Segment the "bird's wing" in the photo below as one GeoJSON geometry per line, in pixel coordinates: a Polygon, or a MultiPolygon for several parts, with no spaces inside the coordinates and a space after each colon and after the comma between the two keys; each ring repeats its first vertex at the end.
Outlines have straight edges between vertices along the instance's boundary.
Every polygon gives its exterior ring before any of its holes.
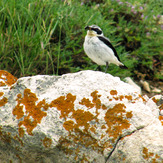
{"type": "Polygon", "coordinates": [[[120,62],[121,62],[119,57],[115,49],[108,39],[104,37],[101,36],[97,36],[99,40],[100,40],[110,48],[113,50],[114,54],[120,62]]]}

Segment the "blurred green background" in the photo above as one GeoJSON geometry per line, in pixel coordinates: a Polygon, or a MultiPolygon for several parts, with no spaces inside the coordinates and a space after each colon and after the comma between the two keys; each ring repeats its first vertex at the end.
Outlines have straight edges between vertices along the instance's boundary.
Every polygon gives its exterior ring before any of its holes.
{"type": "MultiPolygon", "coordinates": [[[[94,0],[90,1],[86,0],[36,0],[38,1],[30,0],[0,0],[0,70],[6,70],[17,77],[41,74],[52,74],[59,75],[76,72],[83,70],[95,70],[98,66],[90,60],[85,54],[83,48],[83,44],[86,33],[84,29],[85,26],[95,24],[101,27],[105,36],[109,38],[116,49],[121,60],[129,69],[127,70],[123,70],[114,65],[110,65],[107,72],[115,76],[118,76],[122,78],[129,76],[135,79],[143,79],[157,81],[163,80],[161,63],[163,60],[162,42],[163,44],[163,17],[161,17],[163,11],[162,0],[141,0],[137,1],[133,0],[94,0]]],[[[105,66],[101,66],[103,72],[105,70],[105,66]]]]}

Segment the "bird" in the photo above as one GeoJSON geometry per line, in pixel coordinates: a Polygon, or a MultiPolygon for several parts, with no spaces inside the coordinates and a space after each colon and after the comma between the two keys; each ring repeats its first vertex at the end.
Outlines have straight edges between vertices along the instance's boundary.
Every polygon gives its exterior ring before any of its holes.
{"type": "Polygon", "coordinates": [[[112,63],[118,66],[123,69],[129,69],[121,62],[116,50],[113,46],[108,38],[104,36],[103,32],[99,26],[95,25],[85,26],[85,30],[87,30],[87,35],[85,36],[84,45],[83,43],[84,50],[88,57],[94,62],[99,65],[106,65],[105,72],[107,71],[108,67],[109,64],[112,63]]]}

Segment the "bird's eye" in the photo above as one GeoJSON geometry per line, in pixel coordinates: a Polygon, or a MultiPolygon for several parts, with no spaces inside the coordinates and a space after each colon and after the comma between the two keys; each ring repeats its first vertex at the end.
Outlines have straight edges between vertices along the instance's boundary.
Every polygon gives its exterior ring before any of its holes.
{"type": "Polygon", "coordinates": [[[92,30],[96,31],[97,34],[102,34],[102,31],[100,29],[96,28],[92,28],[92,30]]]}

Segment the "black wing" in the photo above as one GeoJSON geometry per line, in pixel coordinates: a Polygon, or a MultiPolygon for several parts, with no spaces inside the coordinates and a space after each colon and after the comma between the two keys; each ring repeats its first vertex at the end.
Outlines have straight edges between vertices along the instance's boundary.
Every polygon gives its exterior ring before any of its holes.
{"type": "Polygon", "coordinates": [[[119,57],[115,49],[111,43],[110,44],[109,40],[104,37],[100,36],[97,36],[99,39],[100,40],[104,43],[110,48],[113,50],[114,54],[120,62],[121,62],[119,57]]]}

